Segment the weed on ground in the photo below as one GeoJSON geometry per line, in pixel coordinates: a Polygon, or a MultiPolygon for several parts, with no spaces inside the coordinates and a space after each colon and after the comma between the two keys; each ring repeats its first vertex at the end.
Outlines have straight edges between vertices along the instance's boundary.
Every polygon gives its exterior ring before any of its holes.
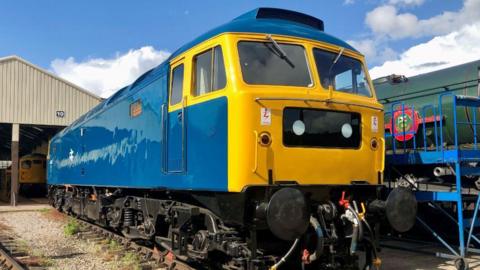
{"type": "Polygon", "coordinates": [[[73,219],[75,218],[70,218],[67,223],[64,227],[64,232],[66,236],[71,236],[79,232],[80,230],[80,225],[77,220],[73,219]]]}

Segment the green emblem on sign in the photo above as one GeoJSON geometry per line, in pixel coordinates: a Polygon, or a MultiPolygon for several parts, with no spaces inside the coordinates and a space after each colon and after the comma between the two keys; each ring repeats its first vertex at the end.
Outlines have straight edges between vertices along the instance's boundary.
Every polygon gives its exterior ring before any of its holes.
{"type": "Polygon", "coordinates": [[[412,127],[413,123],[412,118],[411,116],[407,114],[402,114],[404,115],[399,115],[396,119],[395,128],[396,126],[397,132],[405,130],[405,131],[409,131],[412,127]]]}

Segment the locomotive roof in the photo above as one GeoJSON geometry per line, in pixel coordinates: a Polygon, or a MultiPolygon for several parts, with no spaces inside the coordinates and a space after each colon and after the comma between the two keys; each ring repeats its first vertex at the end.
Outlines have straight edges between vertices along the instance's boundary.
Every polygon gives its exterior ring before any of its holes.
{"type": "Polygon", "coordinates": [[[31,153],[33,154],[28,154],[21,157],[21,159],[26,158],[45,158],[46,156],[46,155],[39,153],[31,153]]]}
{"type": "Polygon", "coordinates": [[[148,71],[140,77],[133,83],[129,87],[125,87],[110,97],[109,100],[116,99],[129,89],[138,88],[148,83],[159,74],[164,72],[164,65],[172,59],[198,44],[223,33],[257,33],[274,34],[297,37],[315,40],[332,44],[357,52],[353,47],[344,41],[335,37],[325,33],[323,21],[317,18],[301,13],[293,11],[275,8],[257,8],[242,15],[225,24],[215,28],[207,32],[190,42],[186,44],[173,53],[168,59],[158,66],[148,71]]]}
{"type": "Polygon", "coordinates": [[[192,47],[206,40],[222,33],[232,32],[243,33],[263,33],[274,34],[298,37],[321,41],[343,47],[350,50],[357,51],[345,41],[339,39],[324,32],[323,21],[314,17],[298,12],[288,10],[273,8],[257,8],[238,17],[227,23],[209,31],[183,46],[171,55],[170,60],[192,47]]]}

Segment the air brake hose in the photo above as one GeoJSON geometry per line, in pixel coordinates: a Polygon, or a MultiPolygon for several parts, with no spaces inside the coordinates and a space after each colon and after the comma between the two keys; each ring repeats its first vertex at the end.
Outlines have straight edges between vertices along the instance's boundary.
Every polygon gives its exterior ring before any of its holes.
{"type": "Polygon", "coordinates": [[[363,231],[362,220],[359,216],[357,212],[353,207],[349,205],[346,211],[346,215],[348,216],[348,212],[353,216],[349,218],[346,218],[352,222],[352,233],[351,238],[350,253],[354,255],[357,249],[357,245],[359,241],[362,241],[363,237],[363,231]]]}
{"type": "MultiPolygon", "coordinates": [[[[374,236],[373,231],[370,226],[366,219],[363,219],[363,223],[364,222],[367,229],[367,230],[373,239],[374,236]]],[[[376,251],[376,247],[377,246],[373,245],[375,251],[376,251]]],[[[370,241],[373,243],[374,243],[374,241],[370,241]]]]}
{"type": "Polygon", "coordinates": [[[324,238],[323,232],[319,222],[318,221],[315,217],[311,216],[310,219],[310,223],[314,229],[316,233],[317,237],[317,242],[316,249],[314,253],[309,255],[307,260],[307,264],[308,263],[315,261],[320,254],[322,253],[324,244],[323,238],[324,238]]]}
{"type": "Polygon", "coordinates": [[[347,209],[351,211],[358,223],[358,241],[362,241],[363,240],[364,230],[363,232],[362,220],[359,216],[356,210],[350,206],[347,209]]]}
{"type": "Polygon", "coordinates": [[[291,254],[298,244],[299,242],[299,238],[297,238],[286,254],[274,265],[271,268],[270,266],[270,270],[277,270],[282,264],[286,262],[286,260],[291,254]]]}
{"type": "MultiPolygon", "coordinates": [[[[374,258],[374,263],[381,263],[379,256],[378,258],[377,247],[375,241],[372,239],[365,238],[366,241],[369,242],[372,247],[374,258]]],[[[374,237],[373,231],[372,230],[369,224],[366,220],[367,219],[363,219],[363,223],[364,222],[367,229],[372,238],[374,237]]]]}
{"type": "Polygon", "coordinates": [[[358,230],[359,226],[357,224],[353,224],[352,236],[350,248],[350,254],[354,255],[357,249],[358,237],[358,230]]]}
{"type": "MultiPolygon", "coordinates": [[[[361,221],[360,224],[364,223],[369,234],[371,238],[366,238],[366,237],[363,239],[366,243],[370,245],[371,250],[373,254],[373,258],[371,262],[367,261],[364,269],[370,269],[369,265],[375,267],[376,270],[380,269],[381,261],[381,260],[378,256],[376,244],[373,239],[375,236],[368,222],[365,217],[366,212],[365,207],[363,203],[361,203],[362,209],[362,213],[358,212],[356,202],[355,204],[355,200],[353,203],[355,211],[355,214],[359,217],[361,221]]],[[[368,258],[367,254],[366,255],[368,258]]]]}

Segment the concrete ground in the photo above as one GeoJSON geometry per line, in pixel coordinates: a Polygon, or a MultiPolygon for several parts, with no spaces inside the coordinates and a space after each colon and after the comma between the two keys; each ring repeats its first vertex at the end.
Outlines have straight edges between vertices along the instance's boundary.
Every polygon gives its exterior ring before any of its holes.
{"type": "Polygon", "coordinates": [[[48,205],[48,201],[47,198],[25,198],[21,197],[20,199],[19,197],[18,205],[14,207],[10,205],[10,203],[4,201],[0,201],[0,212],[5,212],[26,211],[33,211],[40,210],[52,207],[48,205]]]}
{"type": "MultiPolygon", "coordinates": [[[[439,269],[448,270],[456,270],[455,263],[455,259],[448,259],[436,257],[435,254],[443,253],[444,254],[452,254],[438,242],[428,242],[416,240],[385,238],[381,240],[380,246],[383,248],[380,255],[383,263],[381,269],[404,270],[402,269],[421,270],[439,269]]],[[[467,258],[470,269],[475,269],[480,270],[480,254],[474,256],[472,255],[467,258]]]]}
{"type": "MultiPolygon", "coordinates": [[[[423,253],[419,253],[394,249],[384,248],[380,254],[382,261],[382,270],[432,270],[436,269],[449,270],[456,270],[453,260],[438,258],[432,255],[428,255],[423,253]]],[[[469,258],[469,263],[470,269],[480,269],[480,256],[476,256],[469,258]]]]}

